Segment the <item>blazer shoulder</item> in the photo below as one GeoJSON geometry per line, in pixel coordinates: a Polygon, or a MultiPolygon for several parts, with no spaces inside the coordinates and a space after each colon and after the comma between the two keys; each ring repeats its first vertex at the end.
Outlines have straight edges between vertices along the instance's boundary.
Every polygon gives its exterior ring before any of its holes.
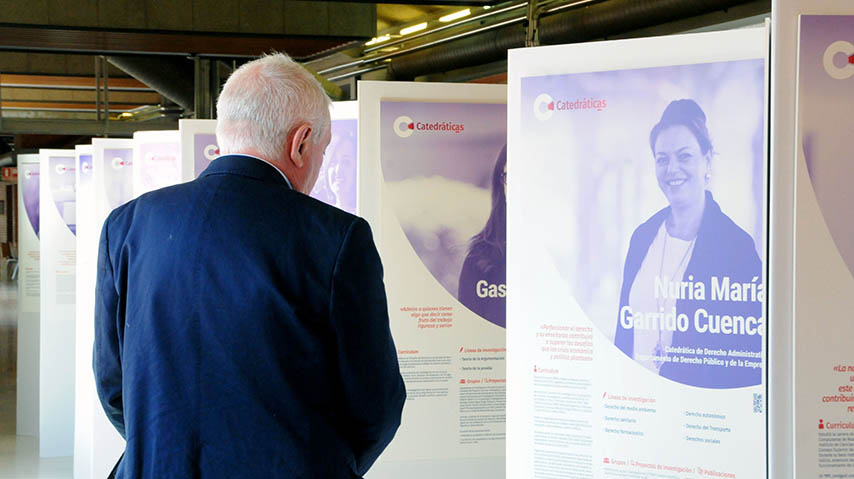
{"type": "Polygon", "coordinates": [[[103,224],[103,228],[113,230],[117,228],[122,229],[127,229],[132,218],[138,198],[135,198],[116,207],[109,213],[103,224]]]}
{"type": "Polygon", "coordinates": [[[307,195],[294,191],[292,194],[294,198],[294,204],[288,207],[301,212],[312,217],[317,221],[328,227],[345,231],[350,228],[356,222],[360,220],[365,221],[360,217],[352,214],[323,202],[307,195]]]}
{"type": "Polygon", "coordinates": [[[665,207],[654,214],[635,229],[630,240],[630,249],[644,243],[651,243],[665,219],[670,207],[665,207]]]}
{"type": "Polygon", "coordinates": [[[725,255],[727,261],[733,261],[733,258],[738,258],[737,263],[744,263],[744,266],[756,266],[760,261],[758,254],[756,250],[755,242],[751,235],[734,222],[730,217],[721,211],[715,215],[713,232],[715,240],[727,245],[727,248],[718,248],[720,254],[725,255]]]}

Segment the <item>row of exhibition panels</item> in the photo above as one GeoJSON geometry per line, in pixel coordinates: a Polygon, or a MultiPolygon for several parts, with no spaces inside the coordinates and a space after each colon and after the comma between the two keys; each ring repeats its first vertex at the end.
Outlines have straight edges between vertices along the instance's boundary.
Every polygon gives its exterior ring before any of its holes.
{"type": "MultiPolygon", "coordinates": [[[[401,429],[367,477],[701,478],[816,477],[829,473],[854,475],[854,396],[846,393],[854,379],[850,341],[854,327],[844,313],[854,307],[850,222],[844,179],[853,173],[841,158],[847,112],[854,105],[847,66],[836,58],[854,54],[834,36],[854,33],[854,19],[842,16],[800,16],[794,3],[776,7],[773,54],[769,28],[511,50],[508,86],[361,81],[358,101],[333,105],[333,135],[313,197],[367,218],[384,262],[391,325],[408,394],[401,429]],[[683,240],[668,229],[699,186],[706,209],[695,238],[683,240]],[[666,113],[682,109],[692,126],[681,137],[666,113]],[[664,313],[657,321],[625,312],[646,307],[664,313]],[[699,162],[683,152],[699,145],[699,162]],[[710,138],[713,149],[704,151],[700,137],[710,138]]],[[[217,155],[213,121],[182,121],[178,131],[137,133],[133,140],[94,139],[92,145],[19,157],[20,251],[18,433],[39,436],[42,456],[74,456],[74,478],[104,477],[123,450],[122,440],[110,426],[95,396],[91,367],[95,265],[101,223],[114,207],[153,189],[194,179],[217,155]],[[36,189],[38,226],[33,230],[32,190],[36,189]]]]}

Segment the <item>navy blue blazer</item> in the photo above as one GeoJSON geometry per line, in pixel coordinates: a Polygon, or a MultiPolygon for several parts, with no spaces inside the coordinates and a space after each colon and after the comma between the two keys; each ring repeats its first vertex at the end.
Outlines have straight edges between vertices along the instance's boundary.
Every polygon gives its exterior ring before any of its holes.
{"type": "MultiPolygon", "coordinates": [[[[762,265],[752,237],[723,213],[711,193],[707,191],[705,207],[691,257],[682,278],[694,277],[692,281],[705,283],[705,300],[680,299],[676,300],[676,311],[687,315],[690,323],[687,332],[676,331],[673,335],[672,347],[683,348],[745,351],[755,353],[761,353],[763,335],[747,335],[700,333],[694,327],[695,312],[701,307],[711,315],[738,315],[757,318],[762,317],[762,302],[711,301],[712,276],[721,279],[728,276],[732,282],[762,284],[762,265]]],[[[659,375],[687,385],[716,389],[752,386],[761,383],[762,371],[758,368],[722,368],[716,365],[667,362],[660,367],[659,375]]],[[[638,227],[632,235],[624,268],[620,307],[628,306],[631,289],[637,274],[659,229],[671,212],[667,206],[638,227]]],[[[618,317],[615,345],[627,355],[633,358],[634,330],[622,327],[618,317]]],[[[748,359],[753,363],[759,359],[748,359]]]]}
{"type": "Polygon", "coordinates": [[[405,393],[389,325],[382,266],[366,221],[292,190],[276,168],[248,156],[226,156],[215,160],[195,181],[154,191],[113,210],[104,224],[100,240],[95,320],[94,369],[98,394],[110,420],[127,441],[126,453],[118,468],[117,478],[361,478],[395,434],[400,422],[405,393]]]}

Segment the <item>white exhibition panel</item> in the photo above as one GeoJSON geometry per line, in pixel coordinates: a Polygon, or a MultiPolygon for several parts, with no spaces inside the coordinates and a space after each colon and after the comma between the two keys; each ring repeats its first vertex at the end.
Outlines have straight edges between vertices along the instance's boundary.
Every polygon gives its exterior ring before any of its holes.
{"type": "MultiPolygon", "coordinates": [[[[472,238],[482,233],[495,215],[503,222],[503,186],[493,186],[504,177],[502,151],[506,141],[506,88],[502,85],[479,85],[376,82],[359,82],[359,213],[369,221],[384,264],[391,328],[408,394],[401,426],[392,442],[369,472],[367,478],[482,478],[504,476],[505,428],[505,374],[504,285],[493,284],[481,288],[493,307],[484,309],[458,298],[459,290],[469,291],[463,278],[472,238]]],[[[494,270],[503,273],[504,251],[494,270]]]]}
{"type": "Polygon", "coordinates": [[[358,102],[354,101],[333,102],[330,112],[331,120],[331,140],[325,151],[323,163],[314,187],[310,194],[314,198],[353,214],[357,214],[358,184],[358,102]]]}
{"type": "Polygon", "coordinates": [[[199,120],[181,119],[179,123],[180,149],[182,182],[190,181],[196,178],[206,169],[210,162],[219,156],[219,149],[216,138],[216,120],[199,120]]]}
{"type": "Polygon", "coordinates": [[[133,138],[134,143],[133,176],[133,196],[137,197],[150,191],[182,182],[184,177],[180,153],[180,134],[178,130],[169,131],[155,131],[135,132],[133,138]]]}
{"type": "MultiPolygon", "coordinates": [[[[796,106],[795,160],[794,317],[794,429],[795,477],[808,478],[817,477],[854,478],[854,327],[851,314],[854,309],[854,220],[851,211],[854,200],[854,164],[851,160],[851,117],[854,105],[854,9],[849,4],[846,14],[832,15],[825,11],[813,14],[802,12],[799,19],[796,106]]],[[[819,9],[815,3],[809,3],[812,9],[819,9]]]]}
{"type": "Polygon", "coordinates": [[[94,289],[97,254],[96,248],[91,246],[98,243],[98,233],[94,215],[95,203],[93,176],[93,149],[91,145],[80,145],[75,148],[76,154],[77,230],[76,316],[75,403],[74,420],[75,424],[74,463],[74,479],[92,478],[91,462],[83,459],[92,456],[91,445],[91,426],[94,410],[89,406],[94,392],[94,381],[91,369],[92,357],[92,345],[94,338],[92,322],[86,320],[92,316],[94,308],[94,289]]]}
{"type": "Polygon", "coordinates": [[[763,283],[766,246],[766,98],[768,34],[766,28],[513,50],[509,51],[508,108],[508,287],[512,292],[507,303],[508,327],[507,476],[539,478],[632,478],[766,477],[766,435],[763,322],[763,283]],[[723,227],[669,243],[669,198],[680,204],[685,183],[709,206],[707,189],[721,206],[714,220],[723,227]],[[697,134],[668,122],[653,135],[651,131],[674,100],[672,115],[704,116],[713,147],[708,156],[698,145],[694,161],[684,155],[685,142],[700,143],[697,134]],[[711,263],[717,240],[726,247],[740,237],[740,254],[753,260],[743,264],[711,263]],[[722,271],[737,271],[749,290],[748,299],[726,295],[719,286],[731,273],[706,275],[717,267],[722,271]],[[742,328],[733,328],[729,321],[743,315],[742,328]],[[698,170],[688,173],[683,165],[691,160],[698,170]],[[662,244],[674,249],[666,257],[662,244]]]}
{"type": "Polygon", "coordinates": [[[96,393],[92,365],[92,347],[94,340],[94,305],[99,241],[103,223],[110,211],[133,198],[134,139],[105,139],[95,138],[92,145],[91,158],[91,183],[85,187],[88,195],[85,208],[80,204],[79,212],[78,239],[79,276],[77,348],[79,361],[86,361],[77,366],[75,423],[74,479],[84,479],[106,477],[124,450],[124,441],[106,417],[96,393]]]}
{"type": "Polygon", "coordinates": [[[41,306],[39,360],[39,433],[40,457],[72,456],[74,444],[75,300],[76,241],[75,236],[76,214],[75,172],[76,150],[56,150],[42,149],[40,153],[40,235],[41,250],[40,301],[41,306]]]}
{"type": "Polygon", "coordinates": [[[772,122],[771,143],[772,168],[771,227],[769,313],[773,319],[769,340],[769,438],[770,442],[769,477],[854,477],[852,433],[851,372],[847,369],[854,364],[850,346],[851,329],[852,279],[844,251],[850,249],[851,237],[843,228],[851,228],[851,220],[839,218],[839,195],[850,189],[834,183],[851,179],[849,153],[839,146],[850,137],[850,130],[841,132],[851,122],[841,110],[852,105],[850,67],[845,62],[852,35],[850,20],[819,19],[818,24],[801,30],[801,20],[812,15],[853,15],[854,7],[837,0],[773,0],[772,63],[772,122]]]}
{"type": "Polygon", "coordinates": [[[18,435],[39,436],[39,373],[40,249],[39,234],[40,196],[40,156],[36,154],[20,154],[18,158],[18,233],[19,271],[17,283],[18,291],[18,319],[16,429],[18,435]]]}
{"type": "Polygon", "coordinates": [[[769,242],[768,316],[773,320],[768,332],[768,477],[786,479],[794,478],[794,458],[793,359],[793,251],[794,213],[795,117],[797,29],[798,8],[804,8],[808,5],[818,5],[825,8],[837,0],[772,0],[771,96],[770,167],[769,177],[772,187],[770,191],[769,242]]]}

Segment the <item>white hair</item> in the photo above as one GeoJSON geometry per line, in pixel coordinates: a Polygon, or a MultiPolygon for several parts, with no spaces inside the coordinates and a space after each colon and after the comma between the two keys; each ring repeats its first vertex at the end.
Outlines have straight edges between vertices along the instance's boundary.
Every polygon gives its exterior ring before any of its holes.
{"type": "Polygon", "coordinates": [[[318,81],[305,69],[285,54],[274,53],[246,63],[233,72],[225,84],[217,101],[217,120],[216,134],[220,151],[224,154],[237,153],[250,149],[256,150],[270,160],[278,158],[286,147],[287,136],[299,123],[308,122],[312,127],[312,141],[317,144],[328,130],[330,122],[329,109],[331,102],[318,81]]]}

